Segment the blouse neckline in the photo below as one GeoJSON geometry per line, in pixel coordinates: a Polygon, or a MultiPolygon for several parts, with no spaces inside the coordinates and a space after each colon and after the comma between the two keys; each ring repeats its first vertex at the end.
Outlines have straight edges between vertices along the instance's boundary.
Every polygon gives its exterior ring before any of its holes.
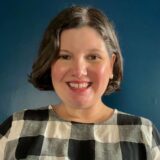
{"type": "Polygon", "coordinates": [[[115,121],[117,116],[118,110],[116,109],[112,109],[114,110],[112,115],[107,119],[103,121],[99,122],[87,123],[83,122],[73,121],[66,120],[59,116],[56,112],[54,108],[54,105],[49,105],[48,108],[50,111],[53,116],[54,114],[54,117],[58,120],[63,122],[74,123],[86,125],[95,125],[93,124],[97,125],[101,124],[99,125],[110,123],[114,121],[114,119],[115,121]]]}

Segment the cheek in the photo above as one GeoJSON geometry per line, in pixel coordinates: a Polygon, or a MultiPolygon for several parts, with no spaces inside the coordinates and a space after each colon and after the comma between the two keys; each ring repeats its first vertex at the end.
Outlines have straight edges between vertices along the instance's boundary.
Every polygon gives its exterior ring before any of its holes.
{"type": "Polygon", "coordinates": [[[51,72],[52,82],[62,81],[60,80],[62,80],[64,75],[66,71],[66,68],[63,66],[57,63],[56,63],[52,65],[51,68],[51,72]]]}
{"type": "Polygon", "coordinates": [[[109,79],[110,71],[109,67],[107,66],[103,66],[105,65],[97,67],[96,66],[95,74],[96,72],[95,77],[96,81],[100,83],[103,83],[104,85],[104,82],[107,83],[109,79]]]}

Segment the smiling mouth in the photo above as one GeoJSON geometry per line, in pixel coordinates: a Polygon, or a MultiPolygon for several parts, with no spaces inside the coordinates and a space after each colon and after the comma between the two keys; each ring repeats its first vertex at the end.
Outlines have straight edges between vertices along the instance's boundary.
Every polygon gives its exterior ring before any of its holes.
{"type": "Polygon", "coordinates": [[[75,89],[85,89],[89,88],[92,84],[92,82],[77,82],[79,83],[75,82],[67,82],[67,84],[70,88],[75,89]]]}

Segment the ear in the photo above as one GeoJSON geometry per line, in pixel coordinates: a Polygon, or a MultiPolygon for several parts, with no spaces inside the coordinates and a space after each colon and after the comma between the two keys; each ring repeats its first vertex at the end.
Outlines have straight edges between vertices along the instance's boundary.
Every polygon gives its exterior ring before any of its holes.
{"type": "Polygon", "coordinates": [[[111,67],[113,68],[116,58],[116,55],[113,53],[111,57],[111,67]]]}
{"type": "Polygon", "coordinates": [[[116,59],[116,55],[113,53],[111,56],[110,60],[110,64],[111,72],[110,79],[113,79],[113,72],[114,64],[116,59]]]}

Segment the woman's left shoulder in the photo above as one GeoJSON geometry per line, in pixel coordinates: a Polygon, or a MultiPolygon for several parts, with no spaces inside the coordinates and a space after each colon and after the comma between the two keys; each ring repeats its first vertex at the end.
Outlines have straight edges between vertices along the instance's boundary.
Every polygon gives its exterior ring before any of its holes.
{"type": "Polygon", "coordinates": [[[134,137],[137,137],[138,135],[138,140],[140,137],[140,141],[141,141],[146,144],[150,146],[150,147],[159,146],[160,146],[160,134],[158,130],[150,119],[148,119],[142,116],[138,116],[131,114],[119,111],[117,111],[117,125],[119,126],[121,133],[122,134],[126,136],[127,135],[134,137]]]}
{"type": "Polygon", "coordinates": [[[153,125],[152,121],[146,118],[141,116],[137,116],[133,114],[128,113],[120,111],[117,110],[117,123],[120,125],[138,125],[142,126],[140,125],[147,126],[151,126],[153,125]]]}

